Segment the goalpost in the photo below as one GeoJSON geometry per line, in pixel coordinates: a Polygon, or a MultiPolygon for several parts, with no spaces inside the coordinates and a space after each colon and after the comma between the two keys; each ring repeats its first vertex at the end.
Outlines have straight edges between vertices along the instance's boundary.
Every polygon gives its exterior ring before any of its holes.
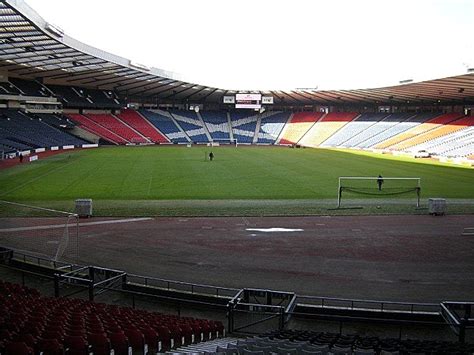
{"type": "Polygon", "coordinates": [[[0,246],[14,249],[37,255],[44,256],[54,261],[77,262],[79,255],[79,216],[75,213],[8,201],[0,200],[0,246]]]}
{"type": "Polygon", "coordinates": [[[227,145],[238,147],[238,142],[236,138],[233,139],[229,138],[221,138],[219,139],[214,139],[211,143],[210,141],[210,146],[214,146],[227,145]]]}
{"type": "Polygon", "coordinates": [[[377,177],[339,177],[338,192],[338,202],[337,207],[339,208],[341,204],[343,192],[348,192],[356,194],[368,195],[380,197],[407,194],[416,194],[416,206],[420,208],[421,178],[407,177],[385,177],[381,178],[377,177]]]}

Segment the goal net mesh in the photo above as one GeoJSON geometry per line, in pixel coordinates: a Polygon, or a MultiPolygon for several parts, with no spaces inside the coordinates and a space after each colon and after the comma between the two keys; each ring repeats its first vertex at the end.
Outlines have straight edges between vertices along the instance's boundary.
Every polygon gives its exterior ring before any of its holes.
{"type": "Polygon", "coordinates": [[[419,203],[419,198],[421,189],[420,178],[399,178],[385,177],[381,178],[375,177],[339,177],[338,202],[339,206],[343,195],[342,194],[351,196],[364,195],[368,197],[385,197],[405,195],[417,196],[417,206],[419,203]]]}
{"type": "Polygon", "coordinates": [[[78,216],[72,213],[23,204],[4,201],[0,201],[0,246],[51,259],[55,261],[72,262],[76,262],[79,256],[79,231],[78,216]]]}

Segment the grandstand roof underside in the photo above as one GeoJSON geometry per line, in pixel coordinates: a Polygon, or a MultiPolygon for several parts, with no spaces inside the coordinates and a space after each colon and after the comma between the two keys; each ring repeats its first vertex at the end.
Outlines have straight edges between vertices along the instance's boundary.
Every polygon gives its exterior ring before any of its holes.
{"type": "MultiPolygon", "coordinates": [[[[210,102],[222,103],[222,96],[231,95],[239,91],[216,88],[183,81],[174,73],[155,68],[150,68],[136,64],[125,58],[117,56],[87,45],[59,32],[53,28],[22,0],[0,0],[0,76],[22,77],[42,80],[46,83],[113,90],[124,97],[145,102],[166,101],[197,103],[210,102]]],[[[251,90],[239,92],[254,92],[273,96],[275,104],[294,105],[392,104],[463,104],[474,104],[474,72],[452,77],[380,88],[349,90],[321,90],[259,91],[251,90]]]]}

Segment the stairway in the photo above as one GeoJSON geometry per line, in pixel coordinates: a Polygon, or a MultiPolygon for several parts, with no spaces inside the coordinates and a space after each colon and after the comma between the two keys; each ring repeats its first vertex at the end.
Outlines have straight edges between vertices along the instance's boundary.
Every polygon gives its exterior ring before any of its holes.
{"type": "Polygon", "coordinates": [[[226,338],[221,338],[208,341],[196,344],[193,344],[175,349],[167,352],[166,354],[180,354],[201,353],[207,352],[214,353],[216,350],[217,346],[226,348],[227,344],[231,343],[236,344],[238,338],[228,337],[224,337],[226,338]]]}

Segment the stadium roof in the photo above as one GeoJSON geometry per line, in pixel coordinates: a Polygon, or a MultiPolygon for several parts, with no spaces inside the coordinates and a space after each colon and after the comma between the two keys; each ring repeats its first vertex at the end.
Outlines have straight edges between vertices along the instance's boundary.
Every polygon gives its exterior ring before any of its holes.
{"type": "MultiPolygon", "coordinates": [[[[175,73],[146,66],[87,45],[68,36],[42,18],[22,0],[0,0],[0,73],[8,76],[41,79],[46,83],[113,90],[124,97],[135,98],[141,101],[162,102],[170,101],[195,103],[210,102],[222,103],[222,96],[235,94],[237,91],[205,86],[184,81],[175,73]]],[[[474,104],[474,71],[462,75],[420,82],[410,82],[400,85],[380,88],[349,90],[322,90],[308,89],[261,91],[250,90],[241,92],[253,92],[273,96],[275,104],[292,105],[322,105],[411,104],[438,105],[465,104],[474,104]]]]}

